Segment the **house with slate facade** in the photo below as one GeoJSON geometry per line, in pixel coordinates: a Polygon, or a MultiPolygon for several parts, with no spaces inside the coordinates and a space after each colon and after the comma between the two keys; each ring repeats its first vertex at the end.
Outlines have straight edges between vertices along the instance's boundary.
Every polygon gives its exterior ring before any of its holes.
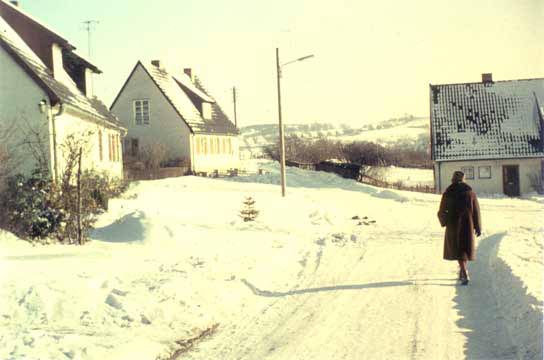
{"type": "Polygon", "coordinates": [[[542,181],[544,169],[544,79],[493,81],[491,74],[482,74],[482,82],[472,83],[437,85],[430,85],[430,96],[431,146],[434,169],[435,186],[438,192],[443,192],[449,184],[453,171],[460,170],[465,173],[467,183],[478,193],[501,194],[516,196],[535,191],[535,184],[542,181]]]}
{"type": "Polygon", "coordinates": [[[161,144],[166,146],[168,160],[181,160],[189,164],[192,173],[212,173],[216,171],[220,173],[239,168],[239,131],[226,115],[216,101],[203,86],[201,82],[193,73],[191,69],[181,69],[177,72],[169,72],[158,59],[148,64],[138,61],[110,108],[128,130],[124,145],[124,151],[133,155],[145,147],[161,144]]]}
{"type": "Polygon", "coordinates": [[[92,92],[91,75],[102,73],[97,67],[75,52],[75,47],[67,40],[22,10],[16,3],[0,0],[0,130],[11,129],[8,138],[0,145],[11,157],[18,160],[12,163],[17,167],[13,172],[27,173],[33,170],[37,165],[34,151],[42,152],[51,175],[59,178],[65,166],[67,153],[63,147],[68,138],[81,139],[84,145],[82,167],[106,173],[113,177],[123,177],[122,158],[120,143],[125,130],[111,112],[92,92]],[[31,151],[27,146],[31,141],[34,147],[31,151]],[[39,134],[40,142],[32,134],[39,134]]]}

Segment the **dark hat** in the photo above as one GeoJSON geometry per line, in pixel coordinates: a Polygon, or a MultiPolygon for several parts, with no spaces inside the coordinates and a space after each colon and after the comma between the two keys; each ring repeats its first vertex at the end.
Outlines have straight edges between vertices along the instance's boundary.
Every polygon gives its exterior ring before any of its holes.
{"type": "Polygon", "coordinates": [[[463,181],[464,179],[465,174],[461,171],[455,171],[452,176],[452,183],[458,183],[463,181]]]}

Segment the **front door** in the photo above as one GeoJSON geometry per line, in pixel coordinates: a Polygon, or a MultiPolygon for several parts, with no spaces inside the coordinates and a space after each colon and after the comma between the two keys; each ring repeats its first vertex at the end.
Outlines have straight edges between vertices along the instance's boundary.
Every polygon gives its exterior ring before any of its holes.
{"type": "Polygon", "coordinates": [[[503,189],[505,194],[509,196],[519,196],[520,194],[519,170],[519,165],[503,165],[503,189]]]}

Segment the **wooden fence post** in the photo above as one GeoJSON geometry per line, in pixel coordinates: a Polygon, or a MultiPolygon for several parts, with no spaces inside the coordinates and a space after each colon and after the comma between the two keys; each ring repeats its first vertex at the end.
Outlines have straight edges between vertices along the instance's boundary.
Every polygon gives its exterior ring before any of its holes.
{"type": "Polygon", "coordinates": [[[83,244],[82,234],[81,213],[81,167],[82,153],[82,149],[80,146],[78,156],[78,161],[77,184],[77,240],[80,246],[83,244]]]}

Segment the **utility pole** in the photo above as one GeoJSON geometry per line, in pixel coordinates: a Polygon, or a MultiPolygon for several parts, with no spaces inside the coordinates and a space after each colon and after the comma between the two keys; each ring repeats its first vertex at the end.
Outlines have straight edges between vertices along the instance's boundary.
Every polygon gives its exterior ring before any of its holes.
{"type": "Polygon", "coordinates": [[[234,117],[235,127],[238,128],[237,121],[237,100],[236,87],[233,87],[233,95],[234,113],[234,117]]]}
{"type": "Polygon", "coordinates": [[[283,64],[280,64],[279,53],[279,48],[276,48],[277,78],[278,107],[279,128],[280,156],[280,163],[281,183],[282,197],[285,197],[286,181],[285,156],[285,148],[284,129],[282,119],[281,96],[281,87],[282,67],[286,65],[302,61],[314,57],[314,55],[309,55],[287,62],[283,64]]]}
{"type": "Polygon", "coordinates": [[[278,104],[278,111],[279,127],[280,163],[281,187],[282,197],[285,197],[286,180],[285,165],[285,152],[284,135],[284,131],[282,119],[281,98],[281,85],[280,81],[281,77],[281,69],[279,57],[279,48],[276,48],[277,75],[277,82],[278,104]]]}

